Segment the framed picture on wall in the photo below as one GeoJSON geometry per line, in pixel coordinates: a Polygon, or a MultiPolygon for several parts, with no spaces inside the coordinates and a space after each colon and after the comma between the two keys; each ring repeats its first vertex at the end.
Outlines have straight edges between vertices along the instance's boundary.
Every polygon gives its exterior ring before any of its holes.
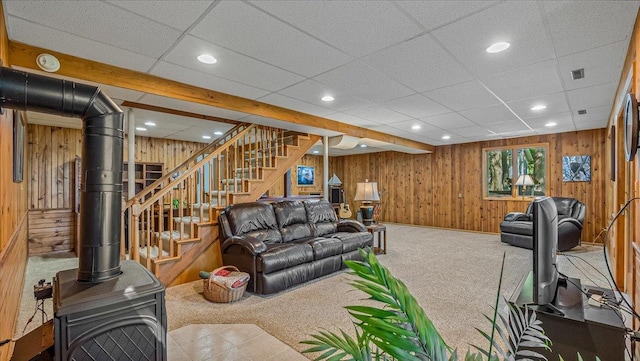
{"type": "Polygon", "coordinates": [[[591,174],[590,163],[591,157],[587,155],[582,156],[563,156],[562,169],[563,181],[568,182],[578,182],[582,181],[587,182],[591,181],[591,174]]]}
{"type": "Polygon", "coordinates": [[[297,186],[313,186],[315,182],[315,171],[313,166],[297,165],[297,186]]]}
{"type": "Polygon", "coordinates": [[[14,111],[13,114],[13,182],[18,183],[23,182],[24,162],[25,128],[24,120],[22,116],[22,112],[18,111],[14,111]]]}

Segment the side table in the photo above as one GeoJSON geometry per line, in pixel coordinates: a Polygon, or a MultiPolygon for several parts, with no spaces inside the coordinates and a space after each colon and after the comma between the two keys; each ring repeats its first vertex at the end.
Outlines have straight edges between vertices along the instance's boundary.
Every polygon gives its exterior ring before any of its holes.
{"type": "Polygon", "coordinates": [[[373,235],[373,239],[374,253],[377,254],[386,254],[386,247],[387,241],[386,226],[382,224],[373,224],[366,227],[368,232],[373,235]],[[377,242],[378,247],[376,247],[376,238],[377,242]]]}

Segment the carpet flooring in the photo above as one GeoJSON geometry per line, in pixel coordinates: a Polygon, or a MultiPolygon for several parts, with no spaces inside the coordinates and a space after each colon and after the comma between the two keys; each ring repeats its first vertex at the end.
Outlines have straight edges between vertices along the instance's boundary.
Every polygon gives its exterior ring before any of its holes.
{"type": "MultiPolygon", "coordinates": [[[[459,349],[459,355],[463,355],[471,343],[486,346],[486,341],[473,327],[488,330],[489,325],[482,314],[490,314],[495,299],[502,258],[505,253],[505,269],[501,296],[508,298],[516,287],[519,280],[532,269],[531,251],[500,243],[499,235],[468,232],[387,223],[388,240],[387,254],[378,256],[381,263],[406,284],[449,345],[459,349]]],[[[341,328],[353,334],[353,328],[344,305],[373,304],[348,284],[354,277],[342,271],[271,296],[260,296],[248,293],[239,301],[229,304],[214,304],[202,297],[202,282],[198,281],[168,288],[166,295],[169,331],[191,324],[252,323],[297,350],[303,350],[302,340],[309,339],[309,334],[324,329],[335,331],[341,328]]],[[[601,246],[580,246],[566,254],[583,258],[559,256],[559,270],[570,276],[580,278],[583,283],[607,287],[607,280],[594,269],[607,273],[601,246]]],[[[18,327],[19,332],[34,309],[32,286],[40,277],[50,280],[57,271],[77,267],[77,259],[33,257],[29,261],[25,289],[18,327]]],[[[34,325],[39,325],[39,316],[34,325]]],[[[48,313],[51,317],[49,300],[48,313]]]]}

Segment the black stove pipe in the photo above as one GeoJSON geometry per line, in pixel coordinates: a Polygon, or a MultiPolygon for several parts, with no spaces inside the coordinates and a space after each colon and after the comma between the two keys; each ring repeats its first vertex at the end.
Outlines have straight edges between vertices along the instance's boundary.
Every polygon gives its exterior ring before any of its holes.
{"type": "Polygon", "coordinates": [[[96,87],[24,72],[0,66],[0,106],[13,109],[33,111],[71,117],[78,117],[83,120],[82,183],[80,206],[80,240],[78,282],[99,283],[120,275],[120,244],[123,149],[124,132],[123,127],[123,112],[110,98],[96,87]]]}

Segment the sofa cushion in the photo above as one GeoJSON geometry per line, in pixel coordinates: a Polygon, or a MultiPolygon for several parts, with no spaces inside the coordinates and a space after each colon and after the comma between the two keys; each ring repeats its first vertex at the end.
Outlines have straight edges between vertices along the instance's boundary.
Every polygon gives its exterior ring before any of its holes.
{"type": "Polygon", "coordinates": [[[342,243],[342,253],[345,253],[357,250],[359,248],[364,248],[373,246],[373,235],[368,232],[359,232],[355,233],[347,232],[339,232],[329,235],[334,238],[340,239],[342,243]]]}
{"type": "Polygon", "coordinates": [[[296,241],[296,243],[301,243],[310,245],[312,247],[314,258],[314,260],[317,260],[341,254],[343,251],[343,245],[341,239],[333,238],[316,237],[309,239],[296,241]]]}
{"type": "Polygon", "coordinates": [[[500,225],[501,232],[506,233],[511,233],[530,236],[533,236],[533,223],[529,221],[503,221],[500,225]]]}
{"type": "Polygon", "coordinates": [[[282,238],[278,228],[276,218],[272,206],[266,203],[255,202],[253,203],[241,203],[228,207],[225,211],[232,234],[238,236],[242,236],[247,235],[255,238],[267,244],[278,243],[282,243],[282,238]]]}
{"type": "Polygon", "coordinates": [[[282,201],[273,203],[272,204],[278,225],[282,236],[283,242],[289,242],[300,239],[308,238],[312,236],[312,231],[307,221],[305,206],[301,201],[282,201]]]}
{"type": "Polygon", "coordinates": [[[279,244],[267,244],[267,250],[259,255],[257,262],[257,271],[266,274],[288,268],[305,263],[313,261],[313,253],[312,248],[310,245],[302,243],[283,243],[279,244]]]}
{"type": "Polygon", "coordinates": [[[337,232],[337,226],[338,220],[333,206],[326,200],[322,200],[318,201],[308,201],[304,202],[307,218],[313,232],[313,236],[318,237],[337,232]]]}

